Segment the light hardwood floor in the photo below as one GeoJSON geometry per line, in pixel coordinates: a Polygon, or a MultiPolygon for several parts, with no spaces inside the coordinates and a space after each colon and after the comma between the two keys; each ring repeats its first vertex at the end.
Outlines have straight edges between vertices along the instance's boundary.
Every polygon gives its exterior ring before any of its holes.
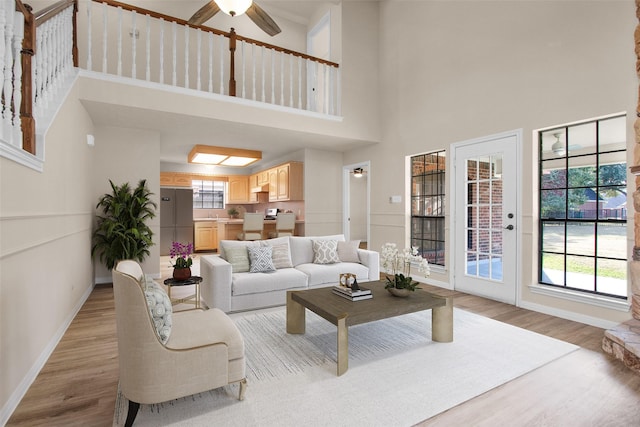
{"type": "MultiPolygon", "coordinates": [[[[640,376],[629,371],[619,362],[605,355],[600,348],[603,330],[478,297],[455,292],[454,306],[494,319],[579,345],[581,349],[419,424],[427,426],[640,426],[640,376]]],[[[98,285],[74,320],[65,335],[10,419],[7,426],[111,426],[118,379],[117,349],[113,293],[111,285],[98,285]]]]}

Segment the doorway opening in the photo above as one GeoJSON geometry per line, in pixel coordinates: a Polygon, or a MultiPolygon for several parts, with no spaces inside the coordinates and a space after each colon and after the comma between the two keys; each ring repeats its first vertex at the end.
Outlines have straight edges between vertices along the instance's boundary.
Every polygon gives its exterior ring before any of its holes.
{"type": "Polygon", "coordinates": [[[347,241],[360,240],[360,247],[368,250],[370,239],[370,161],[343,166],[343,233],[347,241]]]}

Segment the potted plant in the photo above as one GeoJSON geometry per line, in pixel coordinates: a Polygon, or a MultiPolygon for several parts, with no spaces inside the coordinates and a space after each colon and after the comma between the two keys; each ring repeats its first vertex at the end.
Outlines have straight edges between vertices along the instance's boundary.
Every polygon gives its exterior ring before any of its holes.
{"type": "Polygon", "coordinates": [[[101,209],[103,215],[97,214],[97,226],[92,235],[93,245],[91,251],[92,258],[98,252],[100,261],[110,270],[114,268],[118,261],[128,259],[136,260],[141,262],[150,254],[149,249],[153,244],[152,238],[153,232],[145,222],[155,217],[157,206],[150,198],[152,194],[146,186],[146,180],[141,180],[136,188],[132,189],[127,182],[118,187],[109,179],[112,190],[112,194],[106,194],[99,199],[96,209],[101,209]]]}
{"type": "Polygon", "coordinates": [[[231,218],[238,218],[239,214],[239,212],[237,208],[236,207],[232,207],[228,209],[228,213],[231,218]]]}
{"type": "Polygon", "coordinates": [[[191,256],[193,249],[193,244],[191,243],[186,245],[173,241],[170,251],[170,259],[176,258],[175,263],[171,265],[174,267],[173,274],[173,278],[177,280],[185,280],[191,277],[191,270],[190,268],[193,262],[191,256]]]}
{"type": "Polygon", "coordinates": [[[426,278],[430,273],[430,269],[427,260],[419,255],[416,247],[406,248],[402,251],[399,251],[395,243],[385,243],[382,247],[381,254],[382,266],[385,271],[392,271],[393,275],[393,279],[387,275],[387,283],[385,287],[393,296],[407,296],[412,292],[419,288],[419,283],[414,281],[410,275],[412,263],[418,266],[418,271],[423,273],[426,278]]]}

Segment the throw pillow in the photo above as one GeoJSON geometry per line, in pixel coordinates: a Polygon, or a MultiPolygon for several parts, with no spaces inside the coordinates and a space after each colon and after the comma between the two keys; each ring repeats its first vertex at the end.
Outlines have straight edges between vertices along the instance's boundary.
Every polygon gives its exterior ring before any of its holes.
{"type": "Polygon", "coordinates": [[[313,240],[313,246],[314,258],[313,263],[318,264],[328,264],[340,262],[337,251],[337,240],[313,240]]]}
{"type": "Polygon", "coordinates": [[[240,247],[234,247],[226,248],[225,254],[227,262],[231,263],[232,269],[232,273],[248,272],[250,268],[249,257],[247,247],[238,246],[240,247]]]}
{"type": "Polygon", "coordinates": [[[172,306],[168,296],[164,290],[155,282],[146,282],[145,293],[146,300],[151,317],[155,327],[156,333],[163,344],[166,344],[171,334],[172,322],[172,306]]]}
{"type": "Polygon", "coordinates": [[[272,258],[272,246],[266,246],[264,247],[250,247],[248,248],[250,263],[250,267],[249,271],[250,273],[275,271],[275,269],[272,258]]]}
{"type": "Polygon", "coordinates": [[[360,240],[356,240],[348,242],[339,241],[337,244],[337,251],[340,261],[345,262],[360,263],[360,261],[358,253],[358,249],[360,244],[360,240]]]}
{"type": "Polygon", "coordinates": [[[283,242],[262,241],[262,246],[270,246],[272,249],[272,258],[275,269],[288,268],[293,268],[288,240],[285,238],[279,238],[270,240],[278,240],[283,239],[283,242]]]}

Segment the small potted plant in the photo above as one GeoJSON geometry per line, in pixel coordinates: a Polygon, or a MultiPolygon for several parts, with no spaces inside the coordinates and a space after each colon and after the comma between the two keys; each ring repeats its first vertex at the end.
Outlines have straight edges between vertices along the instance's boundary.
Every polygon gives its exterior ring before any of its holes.
{"type": "Polygon", "coordinates": [[[232,207],[227,210],[227,211],[230,217],[236,219],[234,218],[238,218],[239,214],[239,212],[237,208],[236,207],[232,207]]]}
{"type": "Polygon", "coordinates": [[[385,243],[382,248],[381,253],[382,268],[386,271],[392,270],[393,274],[393,279],[387,275],[387,283],[385,287],[392,295],[404,297],[419,288],[419,283],[414,281],[410,275],[412,264],[418,265],[418,272],[424,273],[425,278],[430,274],[430,269],[427,260],[419,255],[416,247],[406,248],[402,251],[399,251],[395,243],[385,243]]]}
{"type": "Polygon", "coordinates": [[[173,241],[170,251],[170,259],[177,258],[172,266],[174,267],[173,274],[173,278],[177,280],[185,280],[191,278],[191,270],[190,268],[193,262],[192,258],[190,256],[193,250],[193,244],[191,243],[186,245],[173,241]]]}

